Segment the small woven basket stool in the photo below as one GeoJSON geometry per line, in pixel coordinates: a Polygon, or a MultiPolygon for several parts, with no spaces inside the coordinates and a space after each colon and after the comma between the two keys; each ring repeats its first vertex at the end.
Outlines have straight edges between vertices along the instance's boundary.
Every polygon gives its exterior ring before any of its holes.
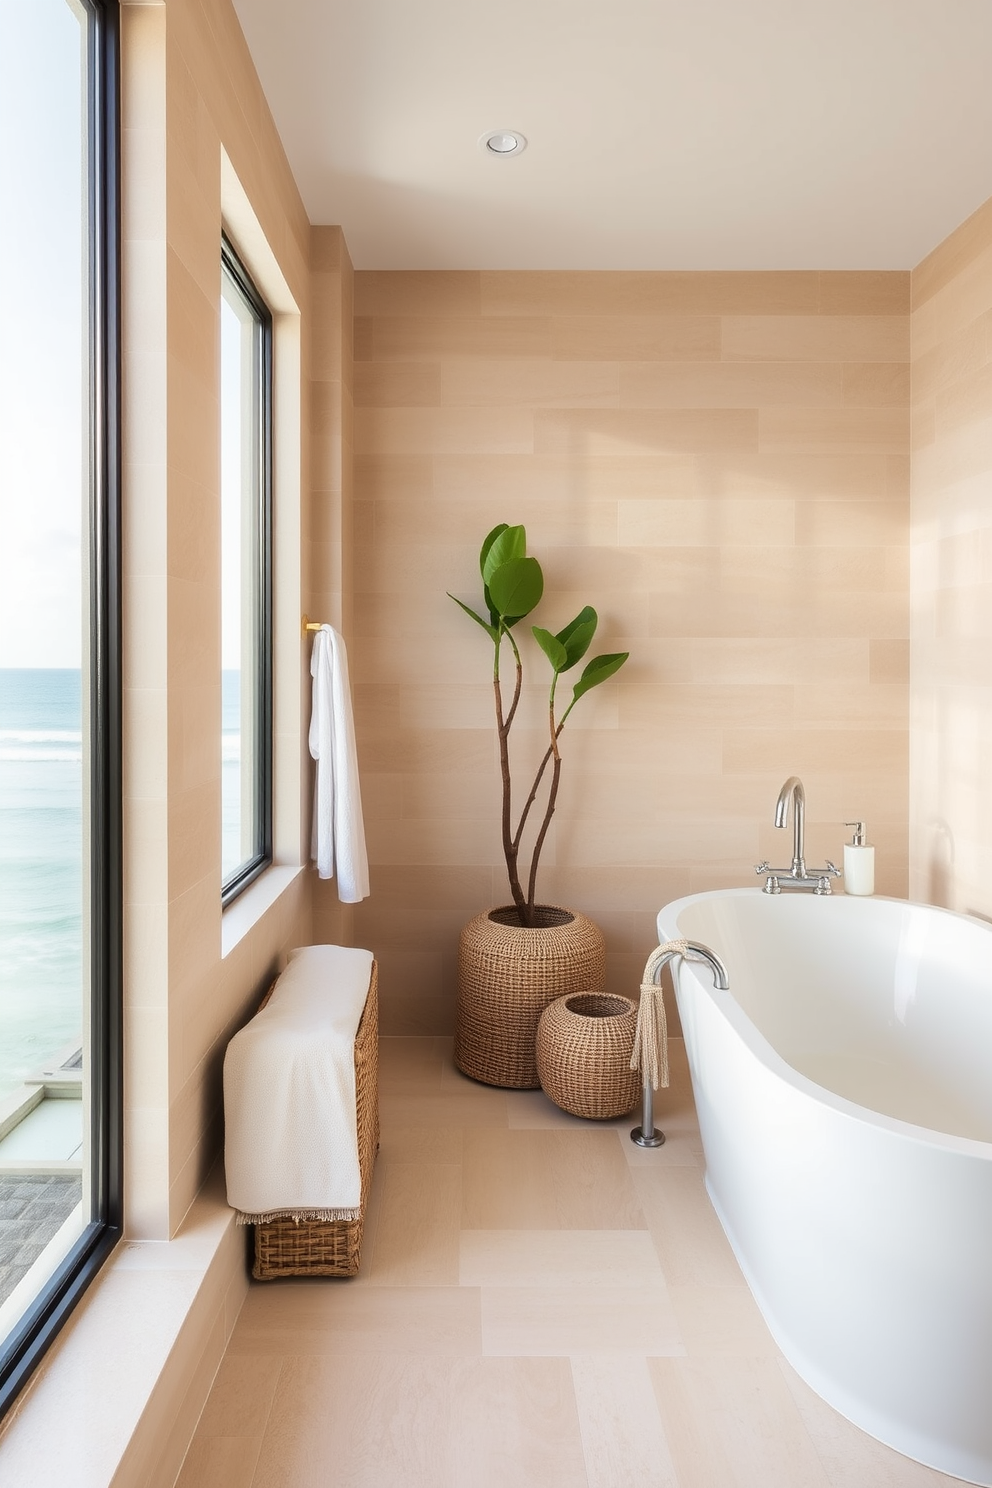
{"type": "Polygon", "coordinates": [[[475,1080],[502,1088],[535,1089],[540,1085],[535,1059],[535,1041],[540,1014],[551,1001],[566,994],[588,989],[599,992],[606,981],[605,944],[601,930],[581,913],[556,906],[537,905],[537,927],[520,928],[514,906],[506,906],[478,915],[464,927],[460,935],[454,1057],[457,1068],[475,1080]]]}
{"type": "Polygon", "coordinates": [[[579,993],[558,998],[543,1011],[538,1025],[536,1059],[541,1086],[554,1104],[576,1116],[603,1120],[626,1114],[636,1104],[640,1091],[640,1075],[630,1067],[637,1017],[636,1004],[623,996],[601,993],[579,993]]]}

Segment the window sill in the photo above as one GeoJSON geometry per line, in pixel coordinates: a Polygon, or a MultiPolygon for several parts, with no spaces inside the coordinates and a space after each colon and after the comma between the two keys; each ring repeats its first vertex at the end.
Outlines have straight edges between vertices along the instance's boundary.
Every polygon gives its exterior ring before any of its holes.
{"type": "Polygon", "coordinates": [[[221,942],[221,957],[227,957],[292,884],[304,871],[303,865],[287,866],[274,865],[268,868],[237,897],[222,913],[221,942]]]}
{"type": "Polygon", "coordinates": [[[0,1445],[0,1482],[51,1488],[71,1484],[78,1488],[162,1488],[173,1483],[248,1286],[244,1263],[245,1239],[226,1200],[219,1167],[204,1186],[178,1236],[171,1242],[122,1242],[89,1290],[7,1420],[0,1445]]]}

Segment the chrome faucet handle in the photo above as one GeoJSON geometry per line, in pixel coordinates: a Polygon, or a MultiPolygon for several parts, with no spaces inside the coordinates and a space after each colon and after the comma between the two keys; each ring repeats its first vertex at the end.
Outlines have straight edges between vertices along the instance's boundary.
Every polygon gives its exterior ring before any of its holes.
{"type": "Polygon", "coordinates": [[[829,858],[826,862],[826,869],[829,874],[838,877],[842,877],[842,872],[829,858]]]}
{"type": "Polygon", "coordinates": [[[754,872],[759,875],[770,872],[770,866],[769,861],[765,860],[754,866],[754,872]]]}

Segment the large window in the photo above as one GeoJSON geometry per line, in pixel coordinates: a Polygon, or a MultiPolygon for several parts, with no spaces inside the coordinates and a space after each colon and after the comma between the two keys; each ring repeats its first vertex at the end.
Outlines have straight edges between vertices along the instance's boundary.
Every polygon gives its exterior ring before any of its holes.
{"type": "Polygon", "coordinates": [[[222,898],[226,904],[271,861],[271,481],[270,458],[271,404],[271,317],[241,261],[225,239],[222,250],[221,305],[222,792],[222,898]]]}
{"type": "Polygon", "coordinates": [[[121,1223],[120,1065],[120,745],[116,254],[117,18],[114,0],[34,0],[5,8],[0,65],[0,279],[7,286],[0,374],[0,1411],[5,1409],[118,1237],[121,1223]]]}

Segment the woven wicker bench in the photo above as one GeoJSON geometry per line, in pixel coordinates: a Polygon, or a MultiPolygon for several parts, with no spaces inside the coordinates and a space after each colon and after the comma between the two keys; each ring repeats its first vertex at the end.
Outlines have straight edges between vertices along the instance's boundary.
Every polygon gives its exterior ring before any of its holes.
{"type": "MultiPolygon", "coordinates": [[[[349,1277],[359,1272],[363,1229],[375,1159],[379,1143],[378,1086],[378,1020],[377,965],[373,960],[369,989],[355,1040],[357,1130],[361,1188],[360,1215],[356,1220],[332,1222],[279,1218],[254,1226],[254,1261],[251,1275],[260,1280],[300,1276],[349,1277]]],[[[273,993],[274,982],[260,1005],[264,1007],[273,993]]]]}

